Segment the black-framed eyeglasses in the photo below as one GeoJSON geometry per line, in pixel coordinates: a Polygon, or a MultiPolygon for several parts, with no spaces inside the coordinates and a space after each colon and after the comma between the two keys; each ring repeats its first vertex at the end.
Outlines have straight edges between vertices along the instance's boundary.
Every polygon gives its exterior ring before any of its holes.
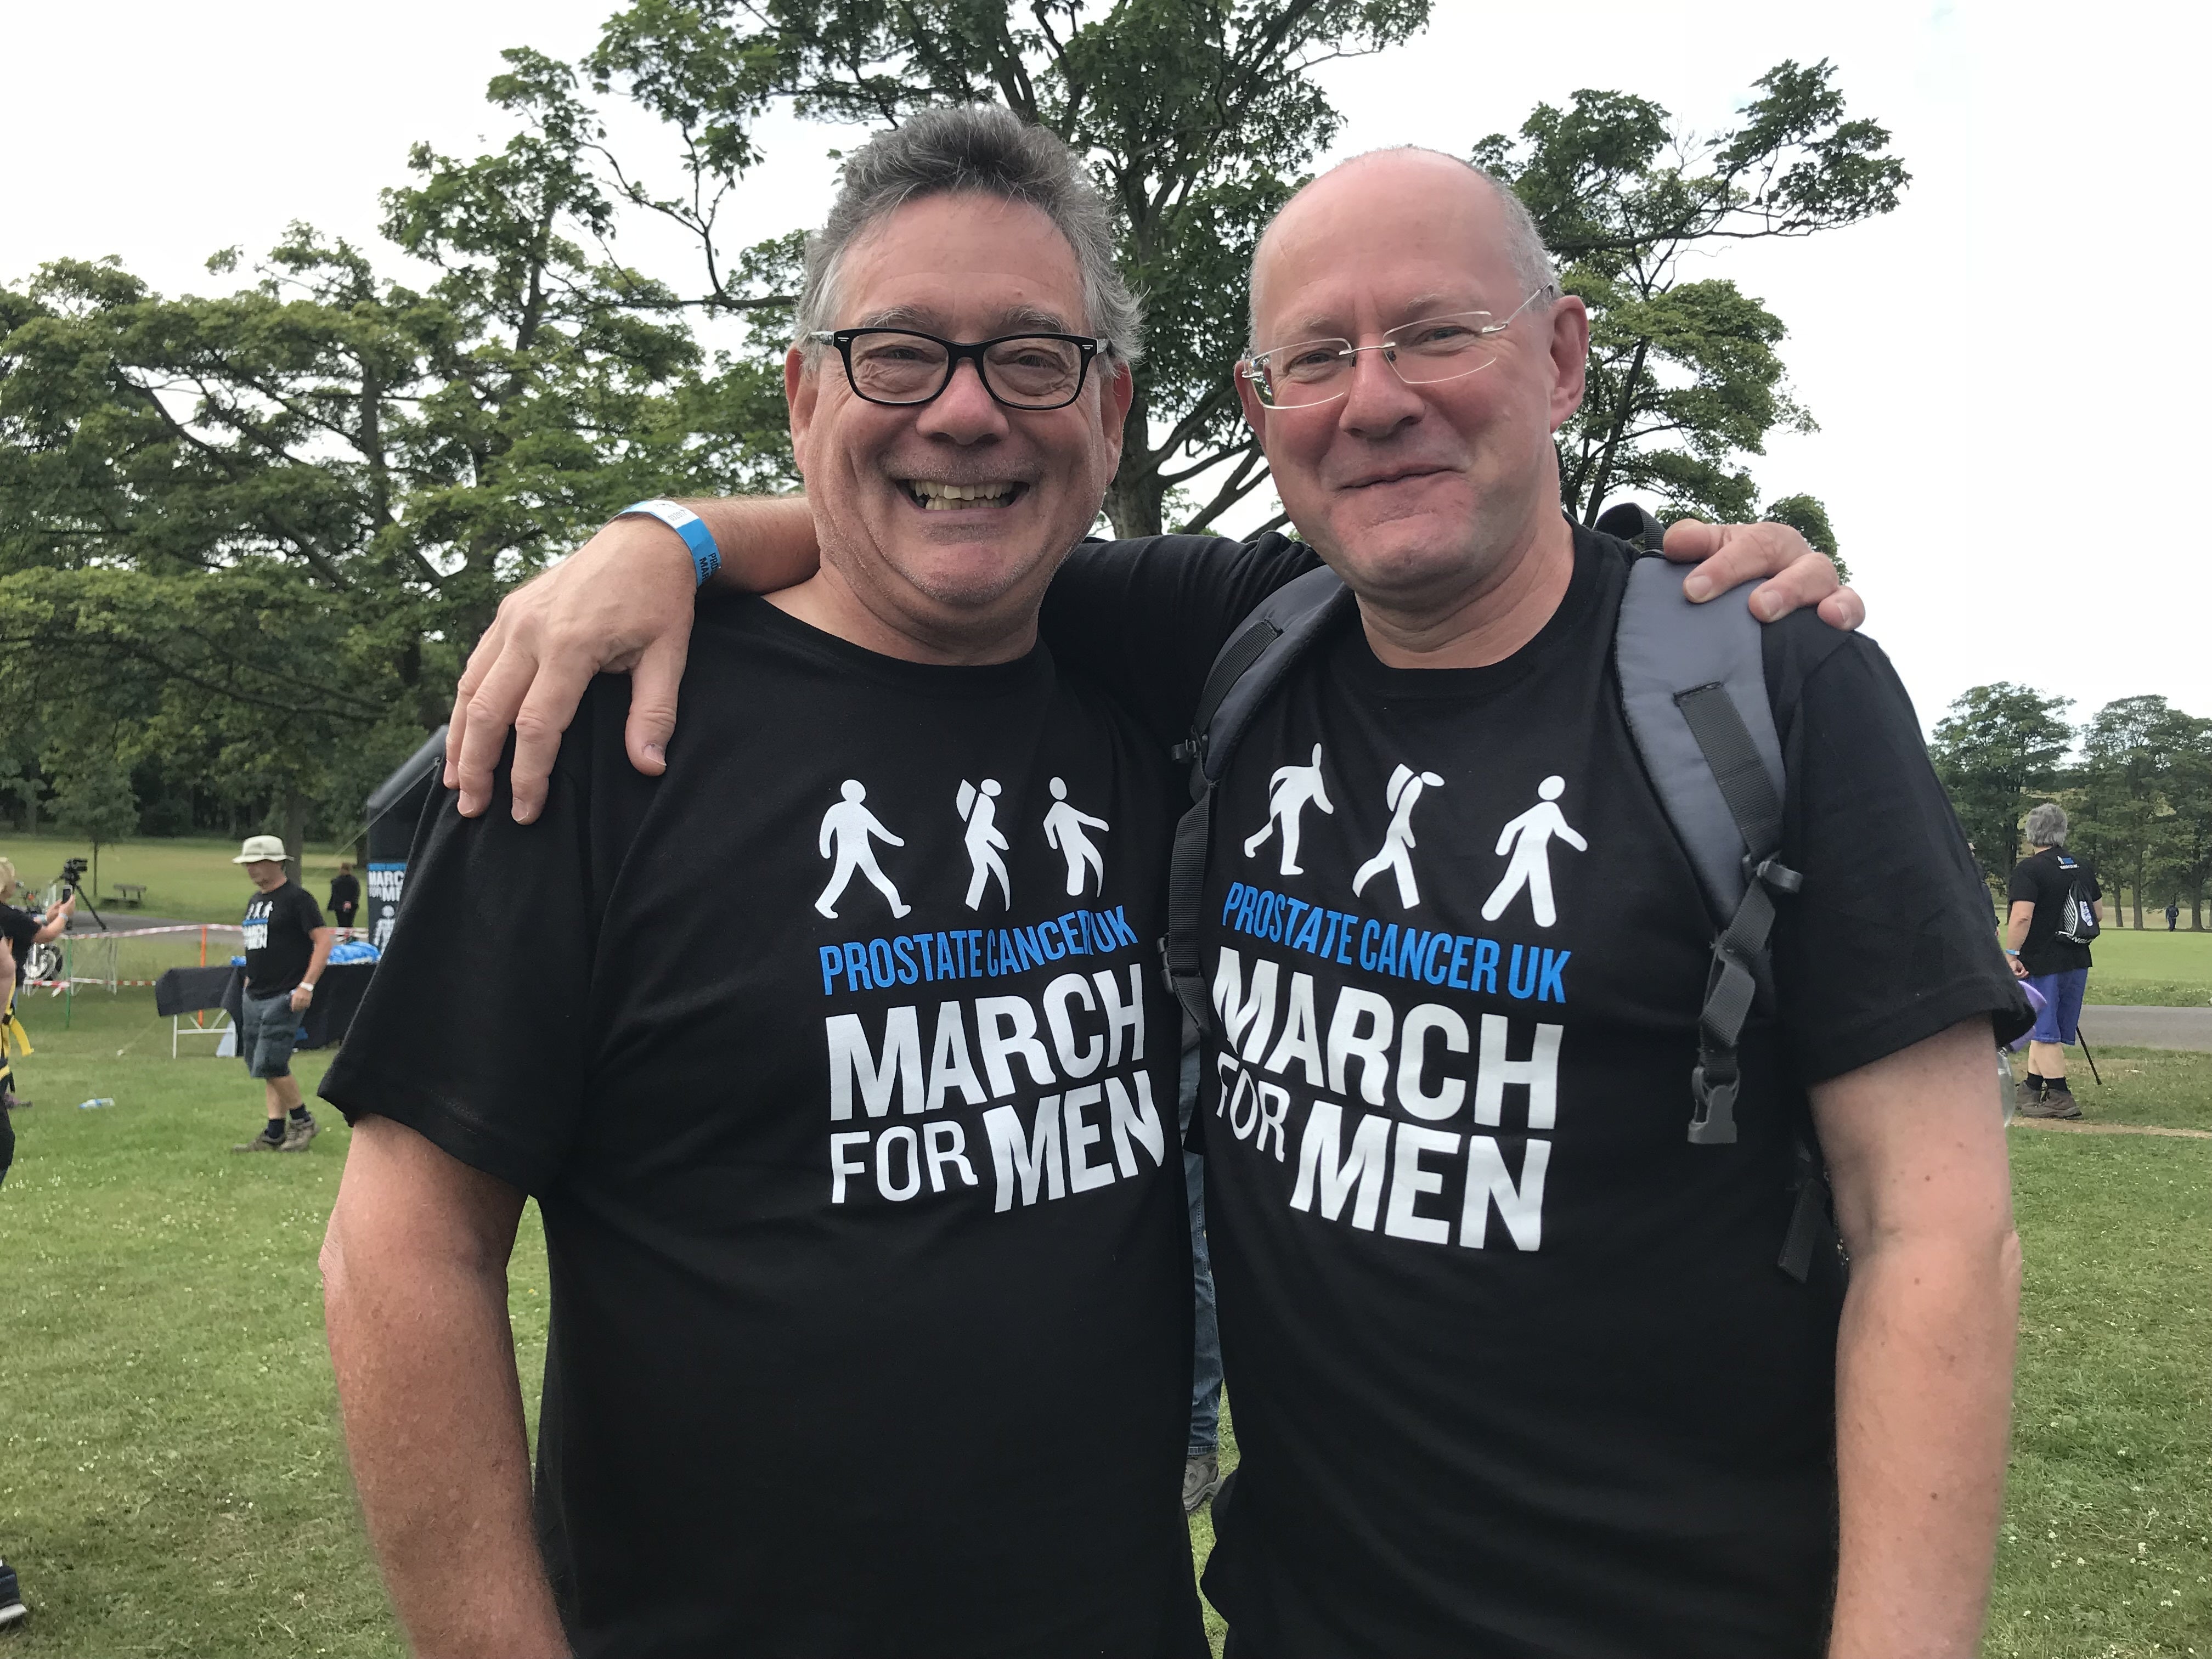
{"type": "Polygon", "coordinates": [[[1003,406],[1033,410],[1065,407],[1080,396],[1093,357],[1115,355],[1108,340],[1058,333],[1024,333],[971,343],[956,342],[915,331],[878,326],[813,331],[806,338],[836,349],[843,362],[848,383],[860,398],[880,404],[906,406],[928,404],[944,392],[961,362],[973,361],[986,392],[1003,406]]]}

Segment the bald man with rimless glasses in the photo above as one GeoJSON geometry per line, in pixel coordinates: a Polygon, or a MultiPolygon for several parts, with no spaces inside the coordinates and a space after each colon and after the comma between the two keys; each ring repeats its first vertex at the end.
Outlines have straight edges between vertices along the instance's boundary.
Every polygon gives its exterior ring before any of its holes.
{"type": "MultiPolygon", "coordinates": [[[[1231,1617],[1238,1641],[1261,1655],[1507,1651],[1505,1632],[1550,1622],[1516,1650],[1573,1652],[1577,1629],[1614,1629],[1644,1603],[1656,1573],[1637,1574],[1626,1605],[1609,1595],[1593,1612],[1578,1565],[1584,1553],[1607,1568],[1640,1552],[1668,1549],[1702,1574],[1685,1643],[1729,1651],[1729,1613],[1711,1605],[1746,1593],[1711,1559],[1712,1530],[1697,1516],[1715,1502],[1700,1483],[1719,1478],[1691,1459],[1617,1480],[1662,1489],[1653,1512],[1629,1518],[1595,1511],[1583,1458],[1572,1443],[1576,1401],[1591,1392],[1606,1410],[1622,1411],[1620,1366],[1595,1376],[1523,1376],[1499,1393],[1494,1362],[1455,1346],[1466,1340],[1504,1348],[1532,1288],[1540,1302],[1569,1287],[1562,1275],[1578,1267],[1588,1243],[1519,1258],[1504,1239],[1488,1253],[1456,1247],[1440,1257],[1399,1222],[1457,1202],[1461,1182],[1439,1200],[1416,1157],[1401,1195],[1384,1203],[1382,1186],[1334,1205],[1328,1217],[1294,1206],[1286,1148],[1303,1155],[1320,1121],[1319,1102],[1302,1092],[1279,1140],[1249,1168],[1237,1160],[1254,1151],[1216,1127],[1223,1062],[1242,1059],[1217,1048],[1208,1059],[1205,1120],[1222,1212],[1211,1228],[1214,1247],[1225,1254],[1224,1322],[1247,1464],[1223,1510],[1216,1598],[1231,1617]],[[1525,1483],[1541,1504],[1558,1505],[1547,1534],[1551,1573],[1535,1583],[1516,1583],[1512,1491],[1525,1483]],[[1513,1443],[1534,1466],[1467,1467],[1465,1444],[1498,1444],[1493,1412],[1541,1411],[1543,1395],[1566,1395],[1542,1436],[1524,1436],[1513,1443]],[[1441,1359],[1468,1369],[1439,1407],[1431,1368],[1441,1360],[1407,1340],[1443,1328],[1455,1345],[1441,1359]],[[1407,1450],[1422,1433],[1444,1435],[1443,1471],[1408,1472],[1407,1450]],[[1370,1409],[1403,1385],[1413,1415],[1377,1415],[1370,1409]],[[1297,1311],[1301,1256],[1312,1272],[1310,1318],[1297,1311]],[[1586,1536],[1560,1532],[1571,1509],[1588,1518],[1586,1536]],[[1307,1344],[1341,1349],[1334,1362],[1313,1364],[1307,1344]],[[1285,1252],[1284,1221],[1305,1229],[1285,1252]],[[1384,1294],[1355,1281],[1381,1271],[1384,1294]],[[1432,1492],[1438,1472],[1454,1477],[1451,1491],[1432,1492]],[[1300,1406],[1288,1396],[1310,1385],[1315,1397],[1300,1406]]],[[[1184,731],[1202,676],[1221,640],[1259,598],[1317,562],[1306,547],[1276,536],[1246,544],[1182,537],[1030,555],[1014,533],[1034,522],[1037,504],[1053,482],[1036,447],[1054,429],[999,337],[1029,325],[1009,305],[983,317],[972,306],[928,315],[858,283],[872,266],[856,264],[842,315],[794,355],[788,374],[806,502],[695,503],[732,578],[743,586],[799,582],[773,602],[787,614],[865,643],[902,636],[939,651],[957,641],[969,654],[963,660],[1004,665],[1048,655],[1115,688],[1115,698],[1159,756],[1184,731]],[[836,422],[842,441],[824,443],[825,411],[836,422]]],[[[1513,664],[1538,635],[1546,655],[1599,625],[1595,599],[1620,551],[1576,544],[1558,518],[1556,477],[1546,477],[1535,459],[1569,406],[1542,386],[1558,332],[1577,343],[1579,307],[1535,291],[1540,282],[1507,290],[1491,255],[1496,229],[1462,215],[1444,277],[1388,295],[1395,314],[1374,317],[1322,295],[1299,316],[1324,325],[1259,334],[1294,345],[1334,337],[1334,360],[1350,369],[1346,421],[1367,420],[1376,375],[1387,377],[1419,404],[1387,416],[1375,430],[1352,429],[1343,457],[1314,456],[1285,442],[1283,465],[1316,466],[1332,488],[1358,493],[1358,511],[1344,518],[1382,557],[1376,592],[1438,606],[1429,633],[1412,642],[1445,655],[1471,637],[1474,665],[1411,690],[1443,693],[1440,708],[1459,724],[1437,752],[1412,755],[1412,775],[1436,779],[1407,807],[1401,840],[1408,881],[1381,881],[1362,900],[1355,876],[1389,834],[1411,785],[1388,791],[1371,767],[1405,764],[1372,732],[1349,746],[1334,734],[1294,747],[1271,738],[1231,782],[1244,792],[1233,828],[1237,846],[1214,849],[1224,880],[1231,867],[1275,889],[1307,893],[1306,909],[1391,921],[1394,939],[1425,902],[1441,909],[1424,915],[1426,928],[1452,921],[1465,907],[1464,882],[1500,825],[1469,769],[1492,747],[1511,747],[1518,710],[1500,723],[1468,708],[1467,673],[1483,678],[1486,665],[1509,665],[1487,681],[1519,684],[1528,677],[1513,664]],[[1268,811],[1267,781],[1283,763],[1310,763],[1326,774],[1326,789],[1293,793],[1310,808],[1303,823],[1297,872],[1274,864],[1285,837],[1245,847],[1268,811]],[[1479,410],[1447,404],[1424,386],[1482,385],[1479,410]],[[1535,343],[1514,357],[1503,348],[1525,333],[1535,343]],[[1536,509],[1541,488],[1552,489],[1550,522],[1536,509]],[[1425,379],[1438,365],[1462,372],[1425,379]]],[[[546,759],[570,714],[565,697],[597,667],[635,668],[626,737],[631,757],[665,782],[732,743],[757,742],[777,717],[706,690],[687,621],[695,564],[678,533],[649,520],[627,520],[504,611],[464,687],[456,767],[465,812],[480,812],[494,799],[487,755],[495,754],[506,719],[521,709],[521,745],[494,818],[538,819],[529,836],[561,831],[566,757],[546,788],[546,759]],[[684,677],[688,720],[672,743],[674,690],[684,677]]],[[[1013,860],[1049,852],[1043,815],[1016,804],[1011,787],[992,796],[971,769],[933,804],[925,792],[912,812],[869,790],[845,804],[908,843],[931,812],[951,820],[957,874],[981,872],[982,849],[1000,836],[1011,871],[1011,905],[996,879],[969,887],[957,902],[1020,913],[1031,880],[1013,860]]],[[[890,950],[870,966],[876,924],[854,925],[857,955],[822,933],[830,998],[850,997],[878,1090],[890,1089],[907,1073],[893,1014],[913,995],[897,984],[900,964],[890,950]]],[[[1401,610],[1381,605],[1370,623],[1361,576],[1362,623],[1347,631],[1324,667],[1331,679],[1299,692],[1299,719],[1331,718],[1317,711],[1340,705],[1356,710],[1376,673],[1430,672],[1404,664],[1401,610]]],[[[1004,1189],[1008,1215],[1056,1200],[1074,1204],[1080,1131],[1065,1125],[1042,1142],[1042,1122],[1024,1095],[1011,1108],[1024,1129],[1028,1161],[1004,1189]]],[[[1066,796],[1109,830],[1101,834],[1109,872],[1132,852],[1148,862],[1155,892],[1164,873],[1164,843],[1133,799],[1103,809],[1079,787],[1066,796]],[[1123,836],[1125,822],[1152,837],[1140,847],[1123,836]]],[[[1280,975],[1287,1009],[1305,997],[1306,1018],[1334,1017],[1310,999],[1359,992],[1351,1003],[1370,1010],[1364,1027],[1345,1027],[1375,1053],[1378,998],[1392,1024],[1412,1029],[1417,1010],[1389,1002],[1389,988],[1313,978],[1305,964],[1280,975]],[[1296,990],[1294,972],[1309,972],[1307,988],[1296,990]]],[[[1273,455],[1293,379],[1325,391],[1329,371],[1304,352],[1284,367],[1266,349],[1245,368],[1265,379],[1267,400],[1253,407],[1273,455]]],[[[959,234],[964,292],[980,270],[1015,284],[1001,298],[1020,300],[1021,244],[1011,221],[993,222],[996,248],[959,234]]],[[[896,726],[904,746],[920,755],[944,747],[953,729],[915,718],[887,689],[879,720],[896,726]]],[[[1721,586],[1746,569],[1772,568],[1788,538],[1766,533],[1725,545],[1721,586]]],[[[1595,1201],[1585,1188],[1586,1155],[1562,1151],[1564,1215],[1579,1217],[1595,1201]]],[[[1793,1603],[1778,1612],[1765,1586],[1748,1595],[1753,1613],[1735,1625],[1756,1629],[1814,1616],[1793,1603]]],[[[883,875],[910,904],[901,871],[914,866],[917,848],[872,840],[883,875]]],[[[1326,501],[1309,533],[1347,571],[1362,568],[1334,544],[1340,526],[1326,501]]],[[[1407,1167],[1390,1137],[1404,1126],[1379,1118],[1375,1181],[1407,1167]]],[[[1127,377],[1115,357],[1101,351],[1090,360],[1091,382],[1109,377],[1102,394],[1126,399],[1127,377]]],[[[1114,333],[1086,309],[1089,327],[1048,331],[1077,349],[1114,333]]],[[[934,1111],[934,1061],[915,1049],[921,1117],[934,1111]]],[[[1133,930],[1149,940],[1158,935],[1158,903],[1127,903],[1133,930]]],[[[1569,1054],[1601,1053],[1613,1035],[1596,1023],[1575,1036],[1569,1054]]],[[[1414,1085],[1443,1099],[1467,1062],[1446,1060],[1447,1070],[1414,1085]]],[[[587,714],[595,742],[605,743],[610,700],[597,691],[587,714]]],[[[1588,1079],[1562,1080],[1563,1108],[1582,1115],[1588,1079]]],[[[1570,917],[1583,890],[1556,866],[1552,869],[1570,917]]],[[[1630,855],[1625,834],[1599,845],[1608,870],[1630,855]]],[[[1587,785],[1567,740],[1547,757],[1587,785]]],[[[842,866],[844,844],[824,845],[815,880],[842,866]]],[[[1586,683],[1553,712],[1588,714],[1593,705],[1586,683]]],[[[1288,1024],[1265,1039],[1303,1067],[1288,1024]]],[[[1832,573],[1800,572],[1799,594],[1824,592],[1832,573]]],[[[862,907],[883,902],[857,874],[845,887],[862,907]]],[[[883,939],[915,943],[921,930],[908,917],[883,939]]],[[[1772,1196],[1762,1184],[1728,1207],[1763,1207],[1772,1196]]],[[[1051,867],[1081,885],[1073,854],[1051,867]]],[[[1559,805],[1571,818],[1587,804],[1571,791],[1559,805]]],[[[1669,1039],[1644,1033],[1632,1045],[1641,1054],[1669,1039]]],[[[821,1160],[825,1189],[836,1179],[834,1151],[821,1160]]],[[[1112,457],[1086,475],[1102,490],[1112,457]]],[[[1208,949],[1217,963],[1233,943],[1216,938],[1208,949]]],[[[1358,1187],[1361,1179],[1333,1161],[1331,1173],[1358,1187]]],[[[1071,923],[1042,940],[1065,948],[1071,923]]],[[[1799,1437],[1804,1447],[1819,1442],[1817,1419],[1799,1437]]],[[[1598,1306],[1611,1309],[1615,1292],[1597,1285],[1598,1306]]],[[[1656,1006],[1671,1019],[1677,987],[1656,1006]]],[[[997,1402],[1020,1392],[1008,1384],[992,1392],[997,1402]]],[[[1365,1076],[1347,1079],[1364,1103],[1365,1076]]],[[[1179,1424],[1163,1431],[1171,1457],[1179,1424]]],[[[1848,596],[1827,602],[1847,618],[1848,596]]],[[[1594,1139],[1600,1168],[1614,1161],[1594,1139]]],[[[842,895],[820,901],[846,915],[842,895]]]]}

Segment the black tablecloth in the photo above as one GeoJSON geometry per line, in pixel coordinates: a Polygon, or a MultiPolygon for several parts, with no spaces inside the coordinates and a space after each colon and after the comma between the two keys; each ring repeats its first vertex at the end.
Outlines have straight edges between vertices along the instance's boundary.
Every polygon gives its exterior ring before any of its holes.
{"type": "MultiPolygon", "coordinates": [[[[301,1019],[307,1036],[299,1046],[308,1049],[326,1047],[343,1040],[377,964],[373,963],[326,964],[312,1003],[301,1019]]],[[[157,1013],[169,1017],[220,1006],[236,1022],[240,1015],[244,969],[232,963],[209,967],[171,969],[160,976],[155,986],[157,1013]]]]}

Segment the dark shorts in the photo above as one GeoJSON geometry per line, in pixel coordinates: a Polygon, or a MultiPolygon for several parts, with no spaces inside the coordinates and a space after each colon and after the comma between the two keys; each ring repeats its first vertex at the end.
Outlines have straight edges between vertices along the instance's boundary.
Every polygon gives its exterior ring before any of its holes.
{"type": "Polygon", "coordinates": [[[240,1056],[246,1060],[251,1076],[265,1080],[289,1075],[289,1061],[301,1020],[291,1008],[289,989],[268,997],[258,997],[249,991],[241,994],[241,1010],[238,1022],[240,1056]]]}
{"type": "Polygon", "coordinates": [[[2078,1019],[2082,1005],[2088,969],[2081,969],[2030,977],[2027,981],[2045,998],[2045,1004],[2030,1034],[2032,1042],[2051,1044],[2074,1044],[2078,1039],[2078,1019]]]}

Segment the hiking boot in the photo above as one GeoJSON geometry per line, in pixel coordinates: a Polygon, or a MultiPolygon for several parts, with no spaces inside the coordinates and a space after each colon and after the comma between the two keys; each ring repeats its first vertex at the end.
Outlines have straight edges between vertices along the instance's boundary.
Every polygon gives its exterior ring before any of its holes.
{"type": "Polygon", "coordinates": [[[21,1601],[17,1574],[12,1567],[0,1562],[0,1628],[7,1628],[21,1624],[27,1616],[27,1610],[21,1601]]]}
{"type": "Polygon", "coordinates": [[[1211,1452],[1187,1458],[1182,1492],[1184,1509],[1187,1516],[1194,1515],[1213,1497],[1222,1484],[1218,1454],[1211,1452]]]}
{"type": "Polygon", "coordinates": [[[2032,1077],[2023,1077],[2015,1084],[2014,1094],[2014,1107],[2017,1114],[2033,1115],[2041,1115],[2033,1109],[2043,1098],[2039,1080],[2032,1077]]]}
{"type": "Polygon", "coordinates": [[[288,1121],[285,1136],[278,1150],[288,1152],[302,1152],[307,1149],[308,1144],[319,1132],[319,1127],[310,1112],[300,1119],[288,1121]]]}
{"type": "Polygon", "coordinates": [[[2032,1118],[2068,1120],[2081,1118],[2082,1114],[2075,1098],[2063,1084],[2052,1085],[2041,1097],[2021,1105],[2019,1109],[2020,1115],[2032,1118]]]}
{"type": "Polygon", "coordinates": [[[289,1133],[282,1140],[270,1140],[264,1133],[255,1136],[246,1143],[233,1146],[232,1152],[238,1153],[248,1153],[260,1152],[275,1152],[286,1149],[290,1138],[289,1133]]]}

